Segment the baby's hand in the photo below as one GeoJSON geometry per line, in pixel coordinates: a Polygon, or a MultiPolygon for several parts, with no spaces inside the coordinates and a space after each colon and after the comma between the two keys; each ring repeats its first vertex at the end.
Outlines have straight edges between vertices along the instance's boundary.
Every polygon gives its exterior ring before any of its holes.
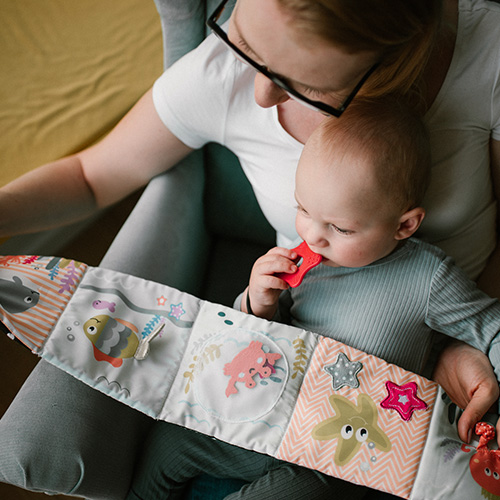
{"type": "MultiPolygon", "coordinates": [[[[275,247],[257,260],[254,265],[251,273],[249,286],[246,292],[250,298],[251,311],[254,315],[268,319],[273,317],[277,309],[279,296],[282,290],[286,290],[289,286],[284,280],[275,275],[277,273],[293,273],[297,271],[297,267],[294,261],[298,257],[295,251],[279,247],[275,247]]],[[[246,294],[243,298],[243,305],[246,309],[246,294]]]]}

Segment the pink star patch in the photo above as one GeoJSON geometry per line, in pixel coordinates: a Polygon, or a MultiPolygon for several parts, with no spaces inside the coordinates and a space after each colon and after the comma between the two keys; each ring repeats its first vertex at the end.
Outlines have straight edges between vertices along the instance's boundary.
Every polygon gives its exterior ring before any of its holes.
{"type": "Polygon", "coordinates": [[[388,392],[388,395],[380,404],[382,408],[396,410],[404,421],[410,421],[414,411],[427,409],[427,404],[417,396],[418,385],[414,382],[410,382],[400,386],[390,381],[386,381],[386,388],[388,392]]]}

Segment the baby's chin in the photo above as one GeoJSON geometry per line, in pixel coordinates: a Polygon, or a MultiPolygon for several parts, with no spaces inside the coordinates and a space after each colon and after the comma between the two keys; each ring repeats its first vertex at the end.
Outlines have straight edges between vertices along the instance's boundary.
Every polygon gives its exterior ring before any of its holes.
{"type": "Polygon", "coordinates": [[[357,268],[364,267],[370,263],[359,262],[361,263],[349,261],[351,262],[341,262],[333,261],[324,257],[323,257],[321,264],[325,265],[329,267],[336,267],[353,268],[357,268]]]}
{"type": "Polygon", "coordinates": [[[329,267],[342,267],[342,266],[335,262],[330,260],[325,257],[323,257],[323,259],[321,262],[322,265],[325,265],[329,267]]]}

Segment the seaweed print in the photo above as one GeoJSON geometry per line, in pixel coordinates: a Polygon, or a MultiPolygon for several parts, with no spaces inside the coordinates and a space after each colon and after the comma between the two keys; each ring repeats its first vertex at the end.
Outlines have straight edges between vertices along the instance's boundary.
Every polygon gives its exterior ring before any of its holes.
{"type": "Polygon", "coordinates": [[[211,362],[220,357],[221,353],[220,349],[222,345],[212,344],[205,348],[199,357],[195,355],[193,357],[193,362],[189,366],[190,370],[184,372],[183,376],[188,379],[185,389],[185,393],[187,394],[191,388],[191,384],[194,380],[194,376],[195,370],[202,371],[205,365],[211,362]]]}
{"type": "Polygon", "coordinates": [[[303,376],[305,373],[305,367],[307,362],[307,358],[306,354],[307,352],[306,348],[305,343],[299,336],[292,342],[295,348],[296,354],[295,360],[293,364],[293,373],[291,376],[293,380],[300,372],[303,376]]]}
{"type": "Polygon", "coordinates": [[[62,288],[59,291],[59,293],[63,293],[66,291],[70,291],[75,284],[78,277],[77,273],[76,275],[75,262],[71,261],[67,266],[66,273],[61,279],[62,288]]]}

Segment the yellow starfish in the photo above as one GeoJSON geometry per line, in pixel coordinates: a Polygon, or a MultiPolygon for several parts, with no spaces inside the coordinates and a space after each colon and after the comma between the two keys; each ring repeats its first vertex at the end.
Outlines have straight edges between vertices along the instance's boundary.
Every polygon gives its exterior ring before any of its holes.
{"type": "Polygon", "coordinates": [[[358,396],[357,406],[348,399],[339,395],[333,395],[329,396],[329,402],[337,416],[326,419],[315,426],[312,431],[312,437],[317,440],[328,440],[338,438],[338,445],[335,451],[334,459],[335,465],[342,466],[348,463],[359,450],[363,442],[369,440],[380,450],[386,452],[390,450],[392,445],[389,439],[378,424],[378,413],[376,405],[368,395],[363,393],[358,396]]]}

